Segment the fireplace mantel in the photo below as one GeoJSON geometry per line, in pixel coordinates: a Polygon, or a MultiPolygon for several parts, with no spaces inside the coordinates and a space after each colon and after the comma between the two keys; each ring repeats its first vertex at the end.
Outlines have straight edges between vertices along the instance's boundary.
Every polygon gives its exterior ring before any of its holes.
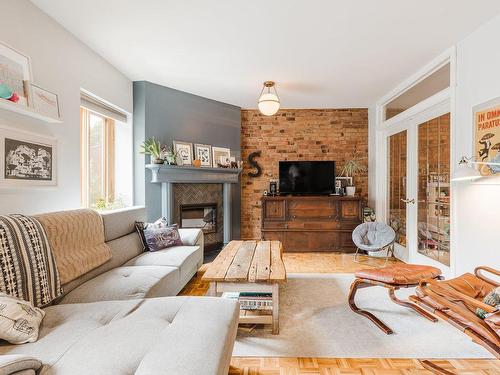
{"type": "Polygon", "coordinates": [[[232,184],[239,183],[239,179],[242,169],[222,168],[199,168],[195,167],[149,164],[145,167],[152,171],[152,176],[151,183],[161,183],[162,216],[166,217],[169,223],[173,224],[174,209],[173,188],[172,184],[177,183],[196,183],[205,184],[210,183],[219,184],[223,184],[223,228],[224,243],[228,243],[232,239],[231,235],[231,198],[232,200],[231,188],[232,184]]]}
{"type": "Polygon", "coordinates": [[[229,168],[201,168],[186,166],[177,166],[165,165],[149,164],[145,166],[152,171],[152,183],[224,183],[238,183],[240,174],[243,169],[229,168]]]}

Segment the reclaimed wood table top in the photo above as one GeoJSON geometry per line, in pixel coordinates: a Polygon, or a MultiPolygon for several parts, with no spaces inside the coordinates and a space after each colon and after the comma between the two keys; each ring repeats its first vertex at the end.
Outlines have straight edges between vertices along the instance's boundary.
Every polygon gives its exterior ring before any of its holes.
{"type": "Polygon", "coordinates": [[[214,282],[238,282],[261,283],[281,283],[286,281],[286,272],[282,257],[282,245],[280,241],[261,241],[251,240],[249,241],[232,241],[226,245],[216,258],[208,267],[202,278],[203,281],[214,282]]]}

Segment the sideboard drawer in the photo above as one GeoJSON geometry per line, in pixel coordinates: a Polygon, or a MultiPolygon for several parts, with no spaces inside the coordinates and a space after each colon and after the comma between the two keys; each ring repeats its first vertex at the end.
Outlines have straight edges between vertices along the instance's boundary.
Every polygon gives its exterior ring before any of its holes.
{"type": "Polygon", "coordinates": [[[351,201],[347,200],[349,201],[344,201],[340,202],[341,212],[341,218],[345,220],[356,220],[356,221],[360,219],[360,205],[358,201],[354,200],[351,201]]]}
{"type": "Polygon", "coordinates": [[[339,237],[337,232],[320,232],[314,231],[312,232],[304,231],[298,232],[285,232],[284,240],[286,251],[296,252],[319,251],[333,251],[339,249],[339,237]]]}
{"type": "Polygon", "coordinates": [[[288,206],[289,216],[290,220],[317,219],[325,220],[326,219],[334,220],[338,218],[338,207],[336,203],[332,201],[318,200],[307,199],[302,201],[300,200],[296,200],[289,202],[289,208],[288,206]]]}
{"type": "Polygon", "coordinates": [[[264,204],[264,218],[268,220],[285,220],[286,216],[286,212],[285,207],[286,202],[283,200],[277,200],[275,201],[266,201],[264,204]]]}

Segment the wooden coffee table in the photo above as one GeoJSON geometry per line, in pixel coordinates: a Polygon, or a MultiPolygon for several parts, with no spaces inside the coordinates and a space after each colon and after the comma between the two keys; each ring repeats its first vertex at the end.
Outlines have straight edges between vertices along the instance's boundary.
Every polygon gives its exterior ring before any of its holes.
{"type": "Polygon", "coordinates": [[[242,310],[240,314],[240,323],[259,324],[272,324],[272,334],[279,334],[279,284],[286,282],[286,272],[282,257],[282,246],[280,241],[231,241],[208,267],[201,280],[211,283],[207,295],[216,296],[225,292],[259,292],[272,294],[272,315],[264,314],[265,312],[246,311],[242,310]]]}

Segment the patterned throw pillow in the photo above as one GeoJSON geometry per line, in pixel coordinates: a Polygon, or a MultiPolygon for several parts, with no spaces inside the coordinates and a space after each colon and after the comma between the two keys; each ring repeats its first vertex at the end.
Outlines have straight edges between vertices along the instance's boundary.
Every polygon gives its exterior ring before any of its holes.
{"type": "Polygon", "coordinates": [[[31,342],[35,342],[38,338],[40,325],[45,315],[43,310],[35,307],[30,303],[17,298],[12,297],[4,293],[0,293],[0,338],[7,341],[12,344],[21,344],[31,342]]]}
{"type": "MultiPolygon", "coordinates": [[[[494,289],[490,292],[484,297],[483,302],[488,305],[495,307],[500,310],[500,287],[496,287],[498,288],[494,289]]],[[[484,310],[480,308],[476,308],[476,315],[482,319],[486,318],[488,313],[484,310]]]]}
{"type": "Polygon", "coordinates": [[[50,304],[56,299],[62,295],[62,291],[60,277],[51,247],[45,231],[39,221],[32,217],[21,215],[0,216],[0,292],[31,302],[35,307],[43,307],[50,304]]]}
{"type": "Polygon", "coordinates": [[[171,226],[157,228],[157,227],[148,228],[144,230],[144,234],[149,251],[156,251],[175,246],[183,246],[177,226],[176,224],[171,226]]]}
{"type": "MultiPolygon", "coordinates": [[[[136,229],[140,237],[141,242],[143,247],[143,251],[157,251],[149,249],[148,243],[146,239],[144,231],[147,229],[173,228],[178,228],[177,224],[169,225],[167,220],[164,216],[152,223],[142,222],[135,221],[135,225],[136,229]]],[[[182,243],[179,236],[180,246],[182,243]]],[[[176,246],[175,244],[171,246],[176,246]]]]}

